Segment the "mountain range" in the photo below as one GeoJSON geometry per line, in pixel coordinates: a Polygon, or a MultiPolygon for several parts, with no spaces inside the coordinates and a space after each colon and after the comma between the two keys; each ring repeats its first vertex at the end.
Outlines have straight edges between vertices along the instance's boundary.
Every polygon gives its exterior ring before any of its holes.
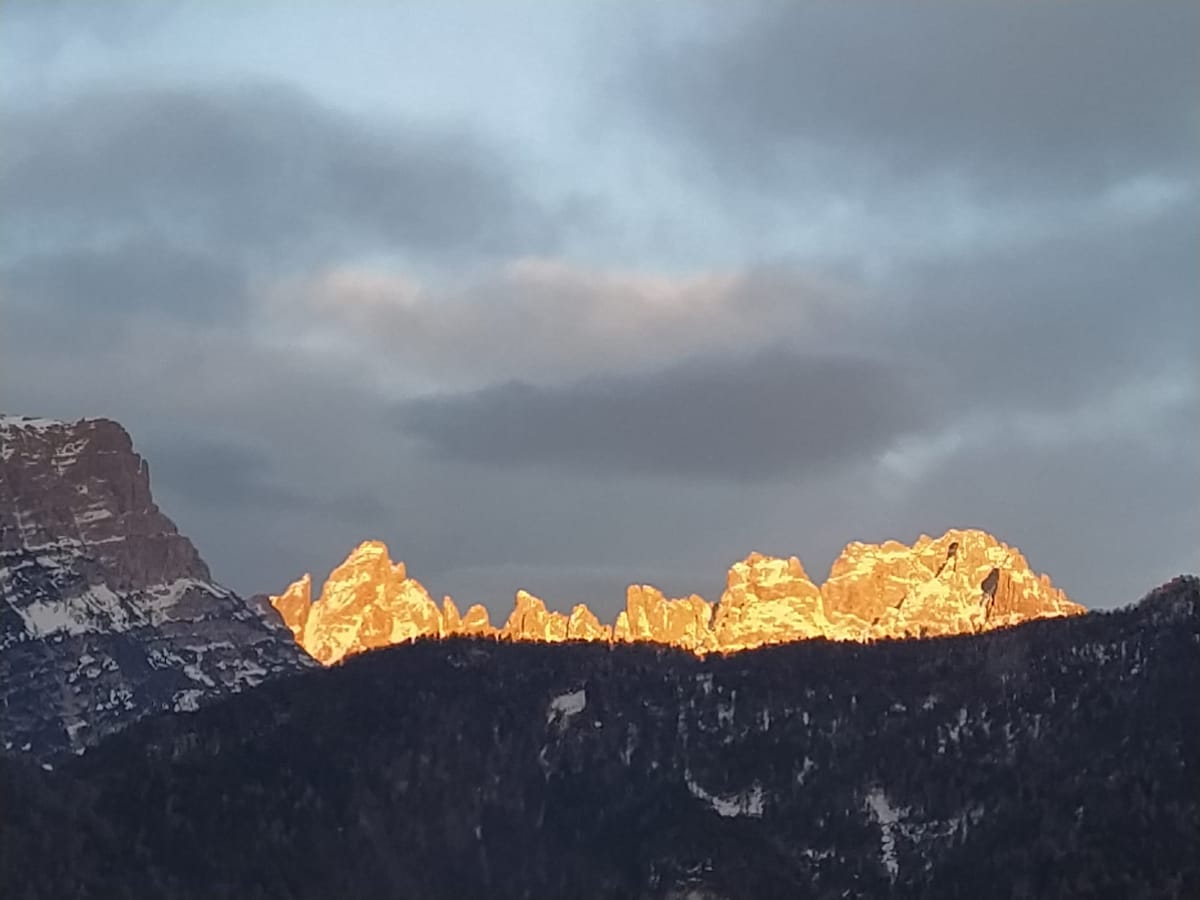
{"type": "Polygon", "coordinates": [[[1200,897],[1200,705],[1200,579],[1182,575],[1123,611],[1087,612],[1030,569],[1021,553],[978,530],[957,530],[913,544],[849,544],[819,587],[798,561],[753,554],[732,566],[720,598],[668,598],[651,585],[633,585],[611,626],[583,606],[560,613],[522,590],[503,626],[493,626],[486,609],[436,601],[378,541],[361,544],[313,597],[309,575],[276,596],[241,597],[217,583],[194,547],[152,501],[148,468],[119,424],[102,418],[75,422],[0,416],[0,887],[11,898],[494,898],[1049,897],[1200,897]]]}
{"type": "Polygon", "coordinates": [[[715,604],[697,595],[669,599],[653,585],[631,585],[614,623],[606,626],[586,605],[578,604],[568,614],[548,609],[540,598],[518,590],[511,613],[501,627],[492,626],[486,606],[476,604],[462,614],[450,596],[437,605],[422,583],[409,576],[405,563],[392,563],[386,545],[378,541],[363,542],[326,578],[320,597],[312,598],[312,575],[306,575],[270,600],[300,643],[315,659],[330,665],[351,654],[419,637],[492,636],[507,640],[653,642],[679,647],[696,653],[729,652],[817,637],[854,641],[970,633],[1013,625],[1030,619],[1083,614],[1085,608],[1067,599],[1046,577],[1033,574],[1021,553],[980,530],[952,530],[936,539],[924,535],[910,548],[892,540],[879,546],[856,542],[847,546],[833,564],[828,580],[818,588],[797,558],[781,559],[753,553],[730,568],[723,593],[715,604]]]}

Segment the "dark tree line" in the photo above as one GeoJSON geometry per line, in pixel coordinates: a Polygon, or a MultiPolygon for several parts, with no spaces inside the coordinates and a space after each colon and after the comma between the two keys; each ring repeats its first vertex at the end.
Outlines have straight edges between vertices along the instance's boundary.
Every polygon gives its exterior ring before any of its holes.
{"type": "Polygon", "coordinates": [[[979,636],[855,645],[815,641],[702,660],[662,647],[428,642],[366,654],[334,669],[277,681],[196,713],[148,719],[48,772],[17,759],[0,764],[0,893],[6,898],[488,898],[763,897],[1200,897],[1200,706],[1200,620],[1196,584],[1188,581],[1127,611],[1042,622],[979,636]],[[555,714],[552,700],[582,689],[587,697],[582,711],[555,714]]]}

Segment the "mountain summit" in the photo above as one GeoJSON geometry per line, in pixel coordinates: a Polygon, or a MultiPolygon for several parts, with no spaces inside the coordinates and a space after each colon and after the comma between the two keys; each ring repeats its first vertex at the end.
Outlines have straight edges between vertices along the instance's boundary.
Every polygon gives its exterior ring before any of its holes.
{"type": "Polygon", "coordinates": [[[0,415],[0,695],[5,713],[0,719],[0,748],[42,756],[66,749],[77,750],[142,715],[164,709],[191,710],[205,700],[253,686],[274,673],[296,671],[311,664],[297,649],[268,606],[252,606],[215,582],[196,549],[152,501],[147,463],[134,451],[131,438],[118,423],[100,418],[68,422],[0,415]]]}
{"type": "Polygon", "coordinates": [[[1085,608],[1067,599],[1044,575],[1034,575],[1021,553],[980,530],[951,530],[937,539],[922,535],[911,548],[893,541],[878,545],[851,543],[841,552],[823,586],[813,583],[798,558],[783,559],[753,553],[729,569],[724,593],[714,605],[698,595],[672,599],[651,585],[633,585],[627,591],[625,607],[609,627],[582,604],[566,614],[548,609],[543,601],[523,590],[516,593],[513,610],[502,627],[494,629],[483,606],[474,606],[462,617],[449,596],[440,609],[420,582],[408,576],[404,563],[393,563],[383,542],[369,541],[359,546],[326,580],[320,597],[313,600],[311,575],[306,575],[271,600],[303,647],[322,663],[331,664],[360,651],[421,637],[446,637],[459,634],[493,635],[510,640],[556,642],[572,640],[621,642],[644,641],[673,645],[699,654],[732,651],[811,638],[862,640],[975,633],[1039,618],[1081,614],[1085,608]]]}

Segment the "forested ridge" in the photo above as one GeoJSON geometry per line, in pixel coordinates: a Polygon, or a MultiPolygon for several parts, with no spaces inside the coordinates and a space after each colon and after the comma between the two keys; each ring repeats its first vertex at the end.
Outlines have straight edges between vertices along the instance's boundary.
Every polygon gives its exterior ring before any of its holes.
{"type": "Polygon", "coordinates": [[[11,898],[646,897],[1200,897],[1200,706],[1200,593],[1195,579],[1179,579],[1127,610],[1042,621],[983,635],[856,645],[814,640],[707,659],[647,645],[529,644],[466,639],[420,642],[365,654],[339,666],[272,682],[197,712],[148,718],[78,757],[57,759],[51,771],[11,758],[0,767],[0,881],[11,898]]]}

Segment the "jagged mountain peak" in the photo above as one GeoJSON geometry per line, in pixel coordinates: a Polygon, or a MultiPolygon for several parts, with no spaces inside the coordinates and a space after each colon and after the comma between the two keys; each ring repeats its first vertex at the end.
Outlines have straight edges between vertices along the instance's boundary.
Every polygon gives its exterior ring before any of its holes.
{"type": "Polygon", "coordinates": [[[268,606],[249,603],[215,582],[197,549],[152,500],[148,467],[123,427],[109,418],[71,421],[0,415],[0,691],[6,713],[0,720],[0,747],[42,756],[69,748],[77,750],[142,715],[164,708],[189,709],[204,701],[260,682],[275,672],[294,671],[310,663],[284,631],[268,606]]]}
{"type": "Polygon", "coordinates": [[[734,651],[804,639],[860,640],[976,632],[1041,617],[1083,613],[1043,576],[1033,574],[1021,553],[979,529],[953,529],[936,538],[922,534],[911,547],[894,541],[846,544],[823,586],[813,582],[798,557],[774,557],[755,550],[729,568],[723,595],[713,604],[698,595],[669,599],[653,585],[630,585],[624,606],[611,626],[603,623],[586,605],[576,605],[569,614],[556,611],[530,592],[519,589],[504,625],[494,630],[482,605],[461,616],[450,597],[438,608],[422,585],[409,577],[403,564],[391,562],[385,543],[365,541],[328,577],[320,598],[312,599],[309,583],[302,579],[271,600],[306,649],[322,662],[332,663],[361,650],[418,637],[442,637],[463,633],[493,635],[503,639],[542,641],[647,641],[668,644],[698,653],[734,651]]]}

